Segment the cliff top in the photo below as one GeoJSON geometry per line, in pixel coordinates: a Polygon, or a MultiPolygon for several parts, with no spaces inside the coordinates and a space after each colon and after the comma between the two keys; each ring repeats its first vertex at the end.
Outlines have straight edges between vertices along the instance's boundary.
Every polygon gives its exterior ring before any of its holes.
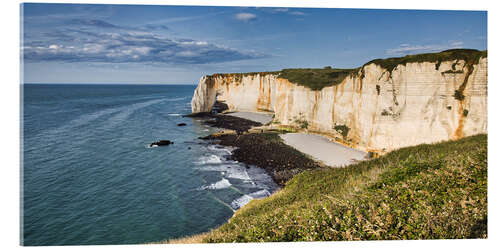
{"type": "Polygon", "coordinates": [[[408,63],[419,62],[436,62],[436,70],[438,70],[440,65],[442,61],[464,60],[468,64],[477,64],[480,58],[487,57],[487,50],[483,51],[472,49],[451,49],[436,53],[429,53],[421,54],[409,55],[402,57],[397,57],[382,59],[376,59],[368,62],[362,66],[365,66],[371,64],[376,64],[390,72],[399,65],[404,65],[408,63]]]}
{"type": "Polygon", "coordinates": [[[332,68],[329,66],[322,68],[298,68],[284,69],[280,71],[260,72],[236,73],[218,73],[207,77],[232,77],[236,80],[241,80],[243,76],[262,75],[278,75],[279,78],[283,78],[299,85],[305,86],[313,90],[320,90],[325,87],[337,85],[341,83],[347,76],[362,73],[362,69],[366,66],[371,64],[375,64],[391,72],[399,65],[406,65],[407,63],[422,62],[432,62],[436,63],[436,70],[438,70],[441,63],[445,61],[464,60],[467,65],[477,64],[480,58],[487,57],[487,50],[483,51],[472,49],[451,49],[440,52],[409,55],[402,57],[397,57],[371,60],[360,67],[351,69],[344,69],[332,68]]]}

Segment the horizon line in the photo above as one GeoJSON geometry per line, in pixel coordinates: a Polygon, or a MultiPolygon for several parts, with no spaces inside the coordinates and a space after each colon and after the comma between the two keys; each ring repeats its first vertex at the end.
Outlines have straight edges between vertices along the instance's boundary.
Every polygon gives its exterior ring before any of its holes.
{"type": "Polygon", "coordinates": [[[38,84],[57,85],[59,84],[64,85],[199,85],[196,83],[147,83],[86,83],[82,82],[76,83],[65,83],[61,82],[57,83],[49,82],[23,82],[25,83],[20,83],[20,85],[33,85],[38,84]]]}

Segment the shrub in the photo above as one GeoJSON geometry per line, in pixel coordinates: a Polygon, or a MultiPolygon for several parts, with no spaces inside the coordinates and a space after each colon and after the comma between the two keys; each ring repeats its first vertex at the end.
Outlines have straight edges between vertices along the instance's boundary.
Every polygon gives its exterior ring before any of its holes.
{"type": "Polygon", "coordinates": [[[456,100],[457,100],[461,101],[465,99],[465,97],[461,91],[459,90],[455,90],[454,96],[456,100]]]}
{"type": "Polygon", "coordinates": [[[457,74],[464,73],[464,71],[462,70],[448,70],[441,73],[442,74],[457,74]]]}
{"type": "Polygon", "coordinates": [[[335,130],[340,131],[340,132],[344,139],[346,138],[350,129],[350,128],[345,125],[335,125],[334,128],[335,130]]]}

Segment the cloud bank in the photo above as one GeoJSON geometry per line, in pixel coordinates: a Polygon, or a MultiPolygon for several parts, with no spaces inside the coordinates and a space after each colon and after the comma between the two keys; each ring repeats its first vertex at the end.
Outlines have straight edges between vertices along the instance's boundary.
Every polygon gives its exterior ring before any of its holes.
{"type": "Polygon", "coordinates": [[[35,40],[25,41],[21,50],[23,58],[26,62],[92,62],[115,63],[142,63],[146,62],[176,64],[201,64],[227,62],[233,61],[264,58],[269,56],[255,51],[244,51],[202,41],[187,39],[176,39],[143,31],[145,27],[150,30],[166,30],[168,26],[154,25],[149,25],[140,29],[119,26],[100,20],[78,20],[70,21],[81,26],[77,28],[68,28],[47,32],[35,40]],[[88,26],[95,29],[81,29],[88,26]],[[104,29],[109,32],[100,31],[104,29]]]}
{"type": "Polygon", "coordinates": [[[459,48],[463,47],[464,43],[460,41],[450,41],[450,43],[448,44],[442,44],[420,45],[400,44],[399,47],[395,48],[387,49],[386,52],[387,55],[404,55],[421,53],[432,52],[437,52],[449,49],[458,48],[459,48]]]}

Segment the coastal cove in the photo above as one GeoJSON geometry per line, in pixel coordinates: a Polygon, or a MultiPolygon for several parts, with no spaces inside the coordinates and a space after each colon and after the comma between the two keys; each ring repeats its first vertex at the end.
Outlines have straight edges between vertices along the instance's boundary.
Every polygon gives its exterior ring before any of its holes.
{"type": "Polygon", "coordinates": [[[230,130],[220,131],[205,137],[220,145],[236,147],[231,158],[258,166],[266,170],[282,188],[269,197],[252,201],[237,211],[233,217],[220,227],[204,233],[164,242],[172,243],[357,240],[487,238],[487,110],[487,51],[458,49],[435,53],[374,60],[341,76],[338,69],[289,69],[277,72],[266,72],[217,74],[202,77],[191,101],[193,115],[207,115],[214,119],[211,123],[230,130]],[[227,118],[232,114],[250,114],[259,112],[272,114],[273,120],[263,126],[252,121],[227,118]],[[309,78],[316,86],[304,79],[312,74],[322,80],[331,77],[323,82],[309,78]]]}
{"type": "MultiPolygon", "coordinates": [[[[264,168],[282,188],[268,197],[253,200],[236,211],[233,217],[220,227],[203,233],[154,243],[184,244],[222,242],[289,241],[293,239],[306,241],[382,239],[411,239],[415,237],[436,238],[486,238],[487,218],[486,212],[487,154],[487,135],[479,135],[448,142],[404,148],[373,159],[366,158],[334,167],[328,166],[286,144],[282,137],[288,135],[301,135],[313,142],[320,140],[343,151],[347,148],[318,135],[302,133],[290,133],[260,126],[238,135],[234,130],[222,130],[204,138],[220,145],[237,147],[229,159],[235,159],[264,168]],[[427,222],[429,217],[434,221],[441,221],[428,228],[419,227],[427,222]],[[447,211],[461,205],[461,210],[450,215],[447,211]],[[430,205],[437,202],[447,204],[428,210],[430,205]],[[459,233],[442,229],[450,226],[459,229],[459,233]],[[365,229],[375,225],[379,226],[379,231],[365,229]],[[400,216],[413,210],[411,217],[400,216]],[[353,231],[350,235],[343,232],[348,228],[353,231]],[[456,177],[463,175],[471,177],[461,179],[456,177]],[[462,197],[464,191],[468,196],[462,197]]],[[[350,149],[352,153],[360,153],[356,150],[350,149]]],[[[220,113],[218,117],[229,116],[220,113]]],[[[248,120],[241,119],[244,125],[248,120]]]]}
{"type": "Polygon", "coordinates": [[[469,9],[441,3],[409,9],[392,6],[371,9],[361,6],[355,8],[316,3],[267,3],[262,6],[251,6],[252,2],[224,4],[180,5],[173,3],[18,3],[20,43],[16,43],[20,65],[20,162],[18,246],[63,246],[197,244],[190,247],[217,247],[221,243],[230,243],[229,248],[275,246],[261,243],[283,242],[282,247],[315,248],[319,243],[327,248],[336,241],[375,241],[383,247],[390,240],[404,248],[407,240],[427,246],[442,243],[414,241],[444,239],[483,239],[472,244],[479,247],[494,238],[494,218],[489,213],[488,191],[490,126],[489,41],[491,10],[475,5],[469,9]]]}

